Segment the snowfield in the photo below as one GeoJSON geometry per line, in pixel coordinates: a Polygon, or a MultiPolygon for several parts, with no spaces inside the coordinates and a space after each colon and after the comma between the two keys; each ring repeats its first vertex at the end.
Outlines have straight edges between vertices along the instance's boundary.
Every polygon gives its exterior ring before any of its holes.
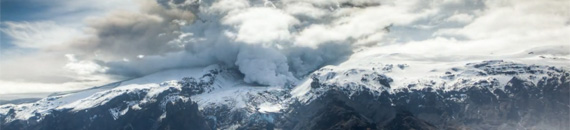
{"type": "MultiPolygon", "coordinates": [[[[163,71],[142,77],[114,83],[78,92],[51,96],[33,103],[21,104],[9,104],[0,106],[0,115],[10,117],[2,117],[5,124],[18,120],[33,120],[40,122],[48,115],[55,111],[87,111],[96,107],[109,104],[120,96],[128,95],[139,97],[139,99],[120,101],[125,105],[109,108],[108,112],[114,120],[119,119],[128,112],[144,109],[145,104],[160,102],[159,107],[163,112],[161,119],[165,118],[167,104],[182,101],[189,101],[196,102],[200,111],[207,113],[212,110],[224,108],[231,113],[244,113],[248,117],[271,122],[276,119],[271,114],[287,112],[295,102],[308,105],[333,90],[346,94],[350,98],[366,93],[370,93],[376,97],[380,97],[384,94],[395,95],[411,91],[421,91],[428,90],[434,92],[450,93],[467,91],[473,88],[487,89],[491,92],[498,90],[505,92],[510,92],[504,87],[510,85],[510,80],[517,79],[527,81],[530,86],[541,84],[545,79],[567,74],[567,64],[563,61],[553,61],[541,63],[546,59],[537,59],[532,56],[507,60],[491,60],[479,62],[472,61],[433,62],[404,59],[405,54],[391,54],[373,53],[376,51],[372,49],[357,53],[347,60],[337,65],[329,65],[321,68],[308,75],[304,76],[297,82],[284,86],[261,86],[243,82],[243,74],[233,69],[215,65],[202,68],[180,69],[163,71]],[[190,94],[186,95],[185,89],[189,89],[190,94]],[[157,99],[163,95],[165,99],[157,99]],[[534,64],[522,64],[518,62],[529,63],[534,64]]],[[[470,98],[465,94],[452,95],[444,100],[458,102],[464,102],[470,98]]],[[[396,106],[396,101],[390,101],[392,106],[396,106]]],[[[101,115],[93,115],[92,118],[96,118],[101,115]]]]}

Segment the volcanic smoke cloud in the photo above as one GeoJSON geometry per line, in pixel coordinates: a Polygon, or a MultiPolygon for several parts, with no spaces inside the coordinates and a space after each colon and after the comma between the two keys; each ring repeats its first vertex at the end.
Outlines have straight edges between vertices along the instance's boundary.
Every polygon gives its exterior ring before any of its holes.
{"type": "Polygon", "coordinates": [[[1,60],[0,93],[26,93],[38,90],[53,91],[86,88],[169,69],[193,67],[203,67],[215,64],[238,70],[243,73],[245,82],[263,85],[285,85],[302,78],[310,72],[325,65],[332,65],[360,56],[351,54],[373,50],[402,62],[409,61],[450,62],[461,60],[475,61],[530,56],[528,52],[556,57],[568,55],[568,40],[570,29],[569,1],[559,0],[356,0],[137,0],[133,1],[99,0],[64,1],[60,0],[40,1],[32,0],[23,3],[51,5],[49,11],[37,11],[46,20],[4,21],[0,23],[0,31],[11,39],[10,47],[0,49],[1,60]]]}
{"type": "Polygon", "coordinates": [[[265,85],[284,85],[324,65],[335,62],[350,55],[355,47],[368,45],[380,41],[390,25],[406,24],[412,22],[415,16],[406,10],[394,7],[395,5],[382,5],[378,2],[365,0],[349,1],[312,1],[294,0],[274,1],[252,0],[204,0],[200,1],[168,0],[158,0],[159,6],[153,6],[149,3],[144,9],[148,14],[131,15],[127,20],[120,13],[113,15],[101,21],[96,21],[91,24],[97,37],[89,40],[98,42],[79,47],[101,55],[92,58],[93,62],[98,64],[104,73],[127,76],[138,76],[166,69],[188,67],[205,66],[213,64],[219,64],[239,69],[244,75],[244,82],[265,85]]]}

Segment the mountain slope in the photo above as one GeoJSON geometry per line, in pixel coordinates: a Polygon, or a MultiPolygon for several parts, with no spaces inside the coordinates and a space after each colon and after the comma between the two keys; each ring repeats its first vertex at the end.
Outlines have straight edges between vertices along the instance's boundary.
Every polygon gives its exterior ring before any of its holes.
{"type": "Polygon", "coordinates": [[[569,116],[570,73],[563,67],[540,65],[531,65],[499,60],[476,62],[459,62],[454,64],[410,62],[400,64],[380,63],[373,60],[353,62],[349,60],[337,66],[325,66],[306,76],[300,82],[282,86],[258,86],[244,83],[242,74],[234,68],[227,68],[215,65],[204,68],[166,71],[81,92],[52,96],[33,103],[16,105],[12,104],[0,106],[0,128],[5,129],[190,129],[381,129],[525,129],[569,129],[569,116]]]}

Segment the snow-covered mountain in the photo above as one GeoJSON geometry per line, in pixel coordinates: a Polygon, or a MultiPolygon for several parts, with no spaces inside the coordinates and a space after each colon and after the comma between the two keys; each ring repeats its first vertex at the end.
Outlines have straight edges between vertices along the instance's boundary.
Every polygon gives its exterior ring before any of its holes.
{"type": "Polygon", "coordinates": [[[18,16],[30,16],[30,20],[0,21],[0,32],[9,37],[6,49],[1,49],[0,76],[0,130],[36,129],[63,130],[92,129],[96,130],[119,129],[136,130],[153,129],[237,129],[246,130],[255,129],[316,130],[325,129],[473,129],[477,130],[502,129],[570,129],[570,45],[568,39],[570,32],[570,1],[512,0],[493,1],[489,0],[464,1],[458,0],[201,0],[138,0],[116,3],[107,1],[67,2],[57,0],[52,2],[25,1],[19,4],[5,3],[25,7],[24,11],[10,9],[18,16]],[[43,5],[50,5],[50,9],[44,9],[43,5]],[[100,83],[108,85],[90,87],[100,83]]]}
{"type": "Polygon", "coordinates": [[[336,65],[325,66],[303,77],[300,81],[281,86],[262,86],[243,82],[244,76],[237,69],[216,65],[200,68],[168,70],[137,78],[77,92],[56,94],[33,103],[21,104],[9,104],[0,106],[0,128],[5,129],[368,129],[539,129],[568,129],[570,102],[570,74],[566,66],[562,64],[552,66],[531,61],[546,61],[532,58],[505,60],[438,62],[388,60],[397,57],[405,57],[400,54],[385,55],[363,51],[336,65]]]}

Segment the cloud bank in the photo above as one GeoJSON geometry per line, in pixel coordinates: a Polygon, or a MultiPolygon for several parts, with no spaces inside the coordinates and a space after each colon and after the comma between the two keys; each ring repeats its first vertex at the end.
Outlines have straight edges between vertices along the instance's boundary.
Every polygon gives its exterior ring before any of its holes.
{"type": "Polygon", "coordinates": [[[354,47],[380,42],[388,26],[409,24],[424,14],[404,8],[400,8],[401,4],[391,4],[383,5],[376,1],[284,1],[226,0],[214,1],[205,0],[203,1],[158,1],[165,12],[178,12],[165,18],[165,13],[154,15],[145,15],[137,17],[133,14],[126,16],[110,16],[103,21],[96,22],[93,27],[97,39],[85,45],[76,48],[89,50],[100,55],[112,55],[95,57],[91,60],[99,60],[100,65],[109,68],[104,73],[129,76],[138,76],[162,70],[174,68],[202,66],[213,64],[220,64],[230,67],[234,67],[244,74],[244,82],[263,85],[284,85],[322,66],[336,61],[351,54],[354,47]],[[298,10],[312,10],[317,14],[304,14],[298,10]],[[145,58],[138,58],[141,54],[145,58]]]}
{"type": "MultiPolygon", "coordinates": [[[[0,80],[36,82],[55,81],[84,81],[105,78],[118,79],[140,76],[167,69],[206,66],[213,64],[218,64],[237,69],[244,75],[244,81],[253,84],[278,86],[293,83],[301,77],[322,66],[337,63],[359,50],[373,46],[386,53],[405,53],[433,57],[428,60],[447,59],[462,55],[480,55],[517,53],[533,48],[567,46],[570,29],[569,1],[511,0],[477,0],[471,1],[455,0],[248,0],[147,0],[145,1],[130,1],[132,4],[97,5],[96,8],[114,7],[98,17],[86,17],[79,21],[83,26],[79,29],[74,26],[66,26],[50,22],[3,22],[2,32],[17,40],[13,43],[20,49],[4,50],[2,54],[4,58],[0,64],[1,71],[0,80]],[[46,66],[51,74],[23,69],[21,63],[38,63],[42,59],[50,59],[46,66]],[[126,5],[136,5],[136,7],[123,7],[126,5]]],[[[63,5],[79,5],[76,1],[63,5]]]]}

